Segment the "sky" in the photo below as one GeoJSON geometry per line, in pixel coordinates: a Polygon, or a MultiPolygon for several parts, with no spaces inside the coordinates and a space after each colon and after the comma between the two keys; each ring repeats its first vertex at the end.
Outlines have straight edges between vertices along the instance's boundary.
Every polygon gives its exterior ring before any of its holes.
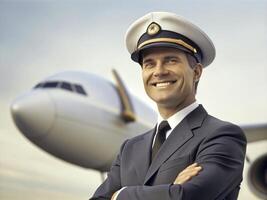
{"type": "MultiPolygon", "coordinates": [[[[267,122],[267,0],[227,0],[223,1],[205,0],[168,0],[164,1],[156,0],[138,0],[132,1],[120,0],[116,1],[100,0],[77,1],[71,0],[0,0],[0,126],[1,141],[0,150],[0,173],[1,177],[0,186],[0,192],[5,189],[6,181],[10,181],[12,176],[14,190],[19,177],[26,177],[31,180],[35,180],[37,185],[43,183],[38,178],[34,179],[27,170],[31,159],[37,160],[40,166],[34,166],[36,178],[42,173],[41,177],[53,178],[58,174],[60,178],[49,188],[59,188],[60,181],[73,180],[68,174],[77,174],[77,183],[84,181],[83,192],[87,184],[86,180],[92,179],[94,183],[88,189],[88,193],[92,192],[96,186],[100,182],[99,177],[95,172],[78,168],[62,163],[34,146],[21,135],[12,122],[9,106],[16,97],[29,90],[41,80],[60,71],[69,70],[76,70],[90,72],[113,81],[111,73],[112,68],[117,69],[128,88],[130,92],[139,97],[149,106],[156,107],[146,95],[143,89],[140,66],[132,62],[125,46],[124,35],[129,25],[136,19],[151,11],[168,11],[176,13],[190,20],[200,27],[210,36],[216,47],[216,59],[209,67],[205,68],[199,84],[197,98],[199,103],[203,104],[209,113],[219,118],[239,124],[258,124],[267,122]],[[60,173],[52,168],[63,169],[60,173]],[[15,170],[20,165],[20,171],[15,170]]],[[[71,190],[69,185],[69,191],[79,191],[78,185],[71,190]]],[[[43,182],[50,183],[44,178],[43,182]]]]}

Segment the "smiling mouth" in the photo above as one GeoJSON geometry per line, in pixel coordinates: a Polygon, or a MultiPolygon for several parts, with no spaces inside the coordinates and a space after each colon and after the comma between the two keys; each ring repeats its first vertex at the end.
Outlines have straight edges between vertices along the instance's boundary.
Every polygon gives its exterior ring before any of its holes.
{"type": "Polygon", "coordinates": [[[166,87],[175,83],[177,81],[164,81],[166,82],[162,82],[152,83],[153,86],[158,88],[162,88],[166,87]]]}

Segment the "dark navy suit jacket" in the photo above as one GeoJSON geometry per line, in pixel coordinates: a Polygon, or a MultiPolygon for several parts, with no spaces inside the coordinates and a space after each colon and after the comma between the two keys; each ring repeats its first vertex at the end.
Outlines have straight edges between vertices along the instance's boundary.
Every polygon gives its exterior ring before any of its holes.
{"type": "Polygon", "coordinates": [[[152,163],[150,163],[151,151],[154,129],[124,142],[119,153],[112,166],[107,178],[97,190],[91,200],[111,199],[113,193],[125,186],[127,186],[119,195],[117,200],[236,200],[237,198],[241,182],[246,148],[246,139],[242,130],[237,126],[228,122],[222,121],[207,114],[204,108],[201,105],[193,111],[178,125],[174,129],[157,154],[152,163]],[[176,185],[172,184],[179,173],[188,166],[195,162],[199,163],[203,169],[199,174],[184,184],[180,185],[176,185]]]}

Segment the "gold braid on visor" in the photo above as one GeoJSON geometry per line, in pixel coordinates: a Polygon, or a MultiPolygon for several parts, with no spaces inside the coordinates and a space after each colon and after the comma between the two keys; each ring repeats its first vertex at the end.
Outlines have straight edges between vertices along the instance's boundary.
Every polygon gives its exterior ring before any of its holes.
{"type": "Polygon", "coordinates": [[[182,46],[186,48],[187,49],[191,50],[193,53],[197,53],[197,50],[193,47],[182,40],[181,39],[165,38],[154,38],[156,39],[152,39],[144,41],[144,42],[139,45],[138,44],[138,49],[142,48],[144,46],[152,43],[163,42],[167,42],[177,44],[182,46]]]}

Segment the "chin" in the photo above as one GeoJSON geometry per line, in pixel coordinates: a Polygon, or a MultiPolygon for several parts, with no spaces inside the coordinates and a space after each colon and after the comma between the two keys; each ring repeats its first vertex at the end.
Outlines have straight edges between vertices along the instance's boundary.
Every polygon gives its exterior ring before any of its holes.
{"type": "Polygon", "coordinates": [[[176,103],[177,105],[178,100],[176,99],[170,98],[169,96],[167,97],[162,97],[156,96],[158,97],[152,98],[153,101],[157,103],[157,105],[160,105],[166,107],[170,107],[175,106],[176,103]]]}

